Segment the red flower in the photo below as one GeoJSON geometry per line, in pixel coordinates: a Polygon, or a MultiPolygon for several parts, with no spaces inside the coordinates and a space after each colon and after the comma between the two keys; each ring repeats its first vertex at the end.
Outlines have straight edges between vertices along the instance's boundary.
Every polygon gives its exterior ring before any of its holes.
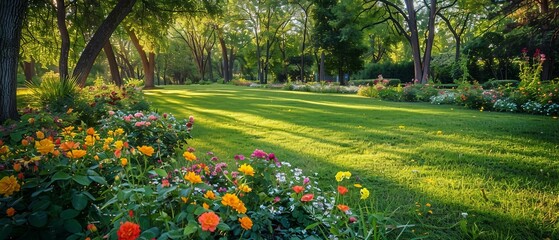
{"type": "Polygon", "coordinates": [[[298,194],[299,193],[303,191],[304,189],[304,187],[300,186],[295,186],[291,188],[295,191],[294,192],[298,194]]]}
{"type": "Polygon", "coordinates": [[[342,211],[345,212],[349,211],[350,210],[349,206],[341,204],[340,204],[336,206],[338,207],[337,208],[342,211]]]}
{"type": "Polygon", "coordinates": [[[337,189],[339,194],[344,195],[348,192],[348,189],[346,187],[342,186],[338,186],[337,189]]]}
{"type": "Polygon", "coordinates": [[[133,210],[129,210],[129,214],[130,218],[133,218],[134,216],[134,211],[133,210]]]}
{"type": "Polygon", "coordinates": [[[308,202],[313,200],[314,196],[313,194],[306,194],[302,196],[301,199],[302,202],[308,202]]]}
{"type": "Polygon", "coordinates": [[[117,232],[118,240],[136,240],[140,235],[141,230],[139,225],[128,221],[123,224],[122,224],[117,232]]]}

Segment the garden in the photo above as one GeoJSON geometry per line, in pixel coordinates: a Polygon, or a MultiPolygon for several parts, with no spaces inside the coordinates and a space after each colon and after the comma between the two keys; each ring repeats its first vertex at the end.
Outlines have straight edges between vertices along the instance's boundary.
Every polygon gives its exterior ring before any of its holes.
{"type": "Polygon", "coordinates": [[[557,46],[559,23],[559,3],[549,0],[505,1],[460,0],[400,1],[297,0],[169,1],[150,0],[72,1],[17,0],[0,2],[0,227],[0,239],[130,240],[207,239],[452,239],[559,239],[559,57],[557,46]]]}

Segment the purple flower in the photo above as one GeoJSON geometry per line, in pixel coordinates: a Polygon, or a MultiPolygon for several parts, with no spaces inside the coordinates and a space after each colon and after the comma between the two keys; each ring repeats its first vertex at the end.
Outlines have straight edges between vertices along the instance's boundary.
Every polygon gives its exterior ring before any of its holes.
{"type": "Polygon", "coordinates": [[[226,188],[222,187],[221,186],[218,190],[218,192],[225,192],[228,190],[226,188]]]}
{"type": "Polygon", "coordinates": [[[305,185],[309,183],[310,181],[311,180],[307,177],[305,177],[303,183],[305,185]]]}
{"type": "Polygon", "coordinates": [[[216,157],[214,156],[209,160],[213,161],[217,161],[220,160],[216,157]]]}
{"type": "Polygon", "coordinates": [[[280,197],[276,196],[273,201],[275,203],[279,202],[281,200],[280,197]]]}
{"type": "Polygon", "coordinates": [[[240,161],[245,160],[245,156],[243,155],[238,154],[240,155],[235,155],[234,158],[236,160],[242,160],[240,161]]]}
{"type": "Polygon", "coordinates": [[[231,173],[231,174],[233,178],[237,178],[237,177],[239,173],[239,172],[234,171],[232,172],[231,173]]]}
{"type": "Polygon", "coordinates": [[[205,154],[209,155],[214,155],[214,153],[210,151],[205,154]]]}
{"type": "Polygon", "coordinates": [[[188,146],[187,151],[193,153],[191,152],[195,152],[195,148],[191,147],[189,147],[188,146]]]}

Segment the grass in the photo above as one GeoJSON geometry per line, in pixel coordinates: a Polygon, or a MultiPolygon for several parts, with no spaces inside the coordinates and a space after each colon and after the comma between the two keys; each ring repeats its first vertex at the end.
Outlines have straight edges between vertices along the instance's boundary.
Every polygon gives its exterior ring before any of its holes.
{"type": "Polygon", "coordinates": [[[146,91],[148,98],[160,112],[171,112],[179,117],[195,116],[194,138],[188,142],[198,153],[212,151],[224,159],[230,160],[236,154],[248,155],[256,148],[275,153],[282,161],[287,161],[307,172],[317,172],[323,185],[335,184],[333,180],[337,171],[348,170],[363,181],[378,200],[377,207],[402,223],[419,224],[414,230],[418,236],[426,236],[433,239],[468,239],[478,236],[482,239],[559,239],[559,185],[559,120],[551,117],[474,111],[448,105],[439,106],[422,103],[404,103],[379,101],[352,95],[321,94],[260,89],[219,85],[194,86],[168,86],[161,89],[146,91]],[[422,212],[426,203],[431,204],[432,215],[418,215],[418,205],[422,212]],[[465,232],[456,224],[465,218],[463,213],[467,213],[465,232]]]}

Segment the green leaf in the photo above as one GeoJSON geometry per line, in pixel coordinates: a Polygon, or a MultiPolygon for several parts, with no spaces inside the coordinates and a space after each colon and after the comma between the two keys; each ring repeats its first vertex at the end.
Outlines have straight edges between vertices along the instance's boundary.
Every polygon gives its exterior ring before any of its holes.
{"type": "Polygon", "coordinates": [[[89,179],[103,185],[107,185],[108,184],[105,179],[104,177],[100,176],[89,176],[89,179]]]}
{"type": "Polygon", "coordinates": [[[73,195],[72,193],[72,198],[71,203],[72,201],[72,206],[77,210],[82,210],[87,206],[88,202],[88,197],[82,193],[74,193],[73,195]]]}
{"type": "Polygon", "coordinates": [[[164,178],[166,178],[168,175],[166,171],[163,169],[157,168],[153,170],[156,174],[164,178]]]}
{"type": "Polygon", "coordinates": [[[182,232],[178,230],[174,230],[167,232],[167,236],[172,239],[182,239],[183,237],[182,232]]]}
{"type": "Polygon", "coordinates": [[[229,231],[231,229],[227,224],[223,223],[219,223],[217,227],[219,230],[224,231],[229,231]]]}
{"type": "Polygon", "coordinates": [[[73,219],[69,219],[64,221],[64,229],[69,232],[73,233],[77,233],[81,232],[82,227],[77,220],[73,219]]]}
{"type": "Polygon", "coordinates": [[[82,175],[76,175],[71,178],[76,182],[81,185],[86,186],[90,185],[92,181],[86,176],[82,175]]]}
{"type": "Polygon", "coordinates": [[[308,225],[305,229],[305,230],[309,230],[314,228],[321,224],[321,222],[315,222],[315,223],[308,225]]]}
{"type": "Polygon", "coordinates": [[[52,177],[52,180],[67,180],[73,177],[70,176],[70,175],[65,172],[61,171],[56,172],[52,177]]]}
{"type": "Polygon", "coordinates": [[[11,224],[4,224],[0,229],[0,239],[7,239],[9,235],[12,231],[12,227],[13,228],[11,224]]]}
{"type": "Polygon", "coordinates": [[[41,227],[45,226],[48,222],[48,216],[47,212],[43,211],[38,211],[30,214],[28,218],[28,221],[31,226],[37,227],[41,227]]]}
{"type": "Polygon", "coordinates": [[[202,207],[199,207],[195,209],[194,213],[195,215],[199,215],[207,211],[206,209],[202,207]]]}
{"type": "Polygon", "coordinates": [[[47,197],[42,197],[32,202],[29,206],[29,207],[32,211],[36,211],[45,210],[50,206],[51,202],[49,198],[47,197]]]}
{"type": "Polygon", "coordinates": [[[194,233],[198,230],[198,225],[195,223],[191,222],[184,228],[183,233],[183,235],[186,236],[190,235],[194,233]]]}
{"type": "Polygon", "coordinates": [[[53,188],[54,187],[51,187],[43,189],[33,192],[31,196],[32,198],[33,196],[33,198],[38,196],[40,194],[44,192],[48,192],[52,190],[53,188]]]}
{"type": "Polygon", "coordinates": [[[74,218],[79,215],[79,211],[78,211],[74,209],[67,209],[63,211],[62,211],[60,215],[61,218],[65,220],[74,218]]]}
{"type": "Polygon", "coordinates": [[[145,231],[142,231],[142,233],[140,237],[142,239],[152,239],[158,236],[160,232],[158,228],[156,226],[145,231]]]}

